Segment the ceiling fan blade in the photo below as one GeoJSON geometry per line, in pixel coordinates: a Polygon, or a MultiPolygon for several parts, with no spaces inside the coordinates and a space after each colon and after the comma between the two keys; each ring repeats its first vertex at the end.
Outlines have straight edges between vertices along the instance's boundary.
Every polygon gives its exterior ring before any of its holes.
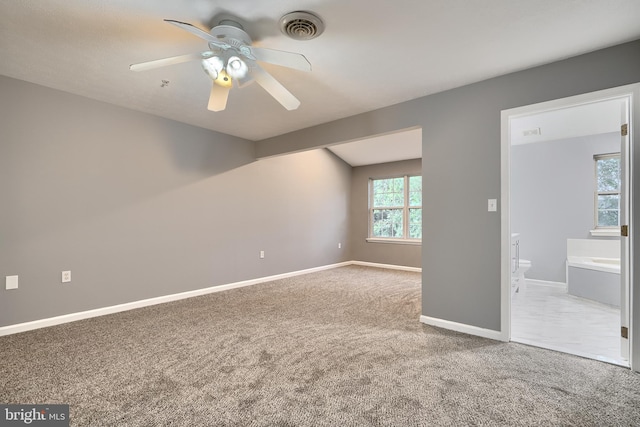
{"type": "Polygon", "coordinates": [[[164,19],[164,21],[174,25],[197,36],[222,49],[226,50],[231,46],[226,43],[222,42],[216,37],[205,31],[188,23],[186,23],[179,21],[167,19],[164,19]]]}
{"type": "Polygon", "coordinates": [[[213,54],[210,52],[202,52],[204,53],[189,54],[161,59],[130,65],[130,70],[135,71],[144,71],[161,67],[169,65],[181,63],[199,59],[207,58],[213,54]]]}
{"type": "Polygon", "coordinates": [[[288,110],[294,110],[298,108],[300,104],[300,101],[272,76],[263,69],[256,65],[252,72],[255,81],[288,110]]]}
{"type": "Polygon", "coordinates": [[[212,87],[208,104],[208,110],[212,111],[217,112],[225,110],[227,102],[229,92],[232,87],[225,87],[212,83],[212,87]]]}
{"type": "Polygon", "coordinates": [[[311,65],[305,56],[301,54],[264,48],[250,47],[250,51],[257,60],[277,65],[304,71],[311,71],[311,65]]]}

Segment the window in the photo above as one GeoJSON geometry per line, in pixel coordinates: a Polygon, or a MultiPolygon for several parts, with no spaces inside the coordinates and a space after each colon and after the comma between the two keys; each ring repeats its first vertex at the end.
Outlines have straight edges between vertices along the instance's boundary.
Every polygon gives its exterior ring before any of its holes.
{"type": "Polygon", "coordinates": [[[595,165],[596,186],[595,193],[595,222],[596,228],[604,228],[619,227],[621,173],[620,172],[620,153],[594,155],[595,165]]]}
{"type": "Polygon", "coordinates": [[[408,242],[420,242],[422,235],[422,179],[420,175],[393,178],[375,179],[370,179],[369,225],[369,240],[386,240],[393,241],[404,240],[408,242]]]}

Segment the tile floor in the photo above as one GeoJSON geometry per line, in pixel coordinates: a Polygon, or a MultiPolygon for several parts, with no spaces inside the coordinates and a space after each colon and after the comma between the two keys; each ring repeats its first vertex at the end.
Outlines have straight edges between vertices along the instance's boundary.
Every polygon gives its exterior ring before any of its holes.
{"type": "Polygon", "coordinates": [[[620,357],[620,310],[614,307],[567,294],[565,287],[528,281],[519,291],[512,296],[511,315],[511,341],[560,351],[628,367],[628,362],[620,357]]]}

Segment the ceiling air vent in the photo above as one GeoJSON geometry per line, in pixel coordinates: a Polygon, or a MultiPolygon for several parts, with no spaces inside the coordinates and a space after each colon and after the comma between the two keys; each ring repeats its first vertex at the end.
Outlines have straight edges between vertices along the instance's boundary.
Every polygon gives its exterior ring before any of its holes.
{"type": "Polygon", "coordinates": [[[310,40],[319,36],[324,30],[324,25],[321,19],[317,16],[308,12],[299,11],[286,14],[280,20],[280,28],[283,33],[296,40],[310,40]]]}

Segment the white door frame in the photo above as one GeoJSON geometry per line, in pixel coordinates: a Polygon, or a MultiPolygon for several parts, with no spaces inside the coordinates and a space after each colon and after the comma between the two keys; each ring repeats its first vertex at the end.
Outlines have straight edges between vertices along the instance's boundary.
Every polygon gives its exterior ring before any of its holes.
{"type": "MultiPolygon", "coordinates": [[[[540,103],[501,111],[501,323],[500,340],[509,342],[511,338],[511,231],[510,208],[510,182],[511,162],[510,119],[523,116],[615,98],[627,97],[631,100],[630,105],[630,121],[631,122],[640,123],[640,84],[628,85],[540,103]]],[[[633,242],[629,236],[630,255],[629,260],[630,268],[629,274],[630,292],[628,296],[629,318],[629,328],[633,323],[633,271],[632,266],[633,242]]],[[[629,166],[628,175],[630,188],[633,180],[633,143],[633,138],[629,148],[629,166]]],[[[629,198],[629,215],[627,221],[630,222],[633,217],[633,189],[628,192],[629,198]]],[[[633,365],[633,342],[629,336],[629,362],[631,369],[638,370],[633,365]]],[[[634,129],[632,123],[629,128],[634,129]]]]}

